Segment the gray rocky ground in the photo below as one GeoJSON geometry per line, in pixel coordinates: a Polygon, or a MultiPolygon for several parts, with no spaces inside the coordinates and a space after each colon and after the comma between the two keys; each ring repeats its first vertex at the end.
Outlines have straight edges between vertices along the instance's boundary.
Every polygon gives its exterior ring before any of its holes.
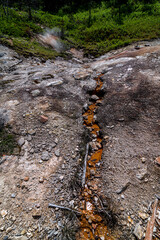
{"type": "MultiPolygon", "coordinates": [[[[129,54],[115,55],[125,50],[136,52],[133,45],[123,49],[111,52],[101,58],[92,60],[84,59],[80,54],[80,59],[75,56],[72,60],[57,59],[53,61],[49,60],[45,62],[31,58],[26,59],[19,56],[13,51],[4,46],[0,46],[0,125],[10,125],[10,132],[16,136],[17,146],[13,155],[3,155],[0,160],[0,238],[13,240],[42,239],[65,239],[65,231],[73,230],[73,222],[77,224],[77,219],[58,209],[48,209],[49,202],[78,209],[82,163],[87,139],[87,132],[83,124],[82,111],[89,103],[90,96],[96,85],[94,78],[101,73],[103,82],[102,93],[103,100],[96,113],[96,117],[103,134],[103,152],[101,164],[99,164],[101,181],[99,191],[103,200],[115,217],[115,225],[112,225],[113,236],[117,239],[135,239],[135,234],[139,240],[143,238],[150,213],[148,209],[149,205],[155,198],[155,194],[160,194],[159,181],[159,166],[155,164],[155,159],[160,156],[159,142],[160,130],[159,120],[160,94],[160,48],[149,50],[145,48],[144,52],[137,52],[134,57],[129,54]]],[[[160,42],[154,41],[147,44],[158,46],[160,42]]],[[[142,42],[140,47],[146,44],[142,42]]]]}

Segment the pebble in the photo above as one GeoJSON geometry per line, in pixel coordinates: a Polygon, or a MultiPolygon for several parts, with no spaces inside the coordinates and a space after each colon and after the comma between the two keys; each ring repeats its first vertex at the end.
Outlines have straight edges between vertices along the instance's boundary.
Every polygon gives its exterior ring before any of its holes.
{"type": "Polygon", "coordinates": [[[24,228],[21,232],[21,236],[22,235],[26,234],[26,230],[24,228]]]}
{"type": "Polygon", "coordinates": [[[8,233],[12,231],[13,230],[12,227],[9,227],[6,229],[6,233],[8,233]]]}
{"type": "Polygon", "coordinates": [[[18,140],[18,144],[20,147],[24,145],[25,141],[26,140],[22,137],[18,140]]]}
{"type": "Polygon", "coordinates": [[[8,213],[7,210],[1,210],[1,215],[3,219],[8,213]]]}
{"type": "Polygon", "coordinates": [[[25,176],[23,180],[27,182],[29,179],[29,177],[27,175],[26,178],[25,176]]]}
{"type": "Polygon", "coordinates": [[[142,163],[145,163],[146,162],[146,158],[144,157],[141,158],[142,163]]]}
{"type": "Polygon", "coordinates": [[[15,236],[11,239],[14,240],[27,240],[29,239],[25,236],[15,236]]]}
{"type": "Polygon", "coordinates": [[[40,94],[40,90],[36,89],[37,90],[33,90],[31,93],[33,97],[35,97],[39,95],[40,94]]]}
{"type": "Polygon", "coordinates": [[[147,219],[148,219],[149,215],[143,212],[139,212],[139,214],[140,218],[144,220],[147,219]]]}
{"type": "Polygon", "coordinates": [[[48,161],[49,159],[49,155],[48,151],[43,151],[42,154],[41,159],[44,161],[48,161]]]}
{"type": "Polygon", "coordinates": [[[4,236],[3,240],[9,240],[9,237],[8,236],[4,236]]]}
{"type": "Polygon", "coordinates": [[[136,175],[136,177],[140,180],[142,180],[146,177],[147,173],[147,168],[144,168],[140,170],[136,175]]]}
{"type": "Polygon", "coordinates": [[[11,194],[11,198],[15,198],[17,196],[15,194],[11,194]]]}
{"type": "Polygon", "coordinates": [[[37,132],[33,129],[30,129],[28,132],[28,134],[33,135],[37,132]]]}
{"type": "Polygon", "coordinates": [[[160,166],[160,157],[158,157],[155,159],[155,163],[159,166],[160,166]]]}
{"type": "Polygon", "coordinates": [[[40,177],[39,179],[39,183],[43,183],[44,181],[44,177],[40,177]]]}
{"type": "Polygon", "coordinates": [[[138,240],[141,240],[143,235],[143,230],[140,224],[141,223],[137,223],[134,230],[134,234],[138,240]]]}
{"type": "Polygon", "coordinates": [[[60,155],[60,150],[58,149],[55,150],[55,154],[58,158],[60,155]]]}
{"type": "Polygon", "coordinates": [[[91,99],[95,101],[99,99],[100,98],[96,95],[92,95],[91,98],[91,99]]]}
{"type": "Polygon", "coordinates": [[[41,115],[40,118],[40,122],[43,123],[47,122],[48,121],[48,117],[43,115],[41,115]]]}
{"type": "Polygon", "coordinates": [[[41,218],[41,212],[39,208],[38,209],[34,209],[32,215],[32,216],[34,219],[38,219],[41,218]]]}

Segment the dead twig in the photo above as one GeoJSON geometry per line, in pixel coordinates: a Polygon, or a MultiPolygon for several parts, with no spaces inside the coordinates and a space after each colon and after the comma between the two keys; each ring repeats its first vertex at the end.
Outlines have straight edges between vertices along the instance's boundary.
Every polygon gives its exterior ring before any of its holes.
{"type": "Polygon", "coordinates": [[[147,228],[145,236],[145,240],[152,240],[154,226],[155,224],[156,214],[158,202],[158,199],[156,199],[154,203],[153,208],[152,215],[149,221],[148,220],[147,228]]]}
{"type": "Polygon", "coordinates": [[[58,208],[63,210],[67,210],[72,212],[78,215],[82,215],[81,214],[79,211],[72,209],[71,208],[58,205],[54,204],[48,204],[48,207],[53,208],[58,208]]]}
{"type": "Polygon", "coordinates": [[[7,159],[6,158],[0,161],[0,165],[6,161],[7,159]]]}
{"type": "Polygon", "coordinates": [[[82,179],[82,188],[84,188],[86,180],[86,175],[87,163],[89,148],[89,143],[87,143],[86,148],[86,152],[84,160],[83,174],[82,179]]]}
{"type": "Polygon", "coordinates": [[[105,210],[103,203],[99,196],[98,194],[97,196],[96,192],[94,195],[97,197],[101,206],[101,210],[100,208],[98,208],[97,204],[96,207],[98,212],[101,213],[105,214],[106,217],[107,215],[108,220],[111,220],[112,218],[110,214],[105,210]]]}
{"type": "Polygon", "coordinates": [[[9,67],[9,71],[10,70],[14,67],[21,63],[22,62],[24,61],[22,60],[21,60],[17,63],[16,63],[9,67]]]}

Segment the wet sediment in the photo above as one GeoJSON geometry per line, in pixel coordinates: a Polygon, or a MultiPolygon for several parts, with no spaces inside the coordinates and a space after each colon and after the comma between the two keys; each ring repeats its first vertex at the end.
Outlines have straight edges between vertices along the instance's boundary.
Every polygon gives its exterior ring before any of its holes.
{"type": "Polygon", "coordinates": [[[92,93],[91,98],[92,104],[88,106],[88,108],[83,115],[84,120],[84,124],[91,134],[91,139],[88,157],[87,162],[85,177],[85,185],[82,191],[81,196],[81,203],[82,215],[80,221],[80,231],[79,235],[77,239],[86,240],[114,240],[111,236],[110,232],[107,227],[107,223],[110,218],[110,216],[105,210],[99,194],[100,175],[98,171],[98,167],[99,167],[102,155],[103,150],[102,141],[103,139],[100,133],[100,127],[96,121],[95,114],[98,107],[101,103],[103,99],[102,89],[103,83],[101,79],[102,74],[101,74],[95,79],[97,83],[96,88],[92,93]]]}

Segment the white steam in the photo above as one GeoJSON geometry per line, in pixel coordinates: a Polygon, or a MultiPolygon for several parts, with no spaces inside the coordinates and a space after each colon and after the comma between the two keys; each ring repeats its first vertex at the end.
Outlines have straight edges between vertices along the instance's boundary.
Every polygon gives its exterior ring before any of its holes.
{"type": "Polygon", "coordinates": [[[62,31],[58,28],[55,28],[51,29],[46,29],[43,35],[39,35],[40,42],[41,40],[43,43],[52,47],[58,52],[60,52],[64,49],[64,45],[61,41],[61,39],[62,31]]]}

